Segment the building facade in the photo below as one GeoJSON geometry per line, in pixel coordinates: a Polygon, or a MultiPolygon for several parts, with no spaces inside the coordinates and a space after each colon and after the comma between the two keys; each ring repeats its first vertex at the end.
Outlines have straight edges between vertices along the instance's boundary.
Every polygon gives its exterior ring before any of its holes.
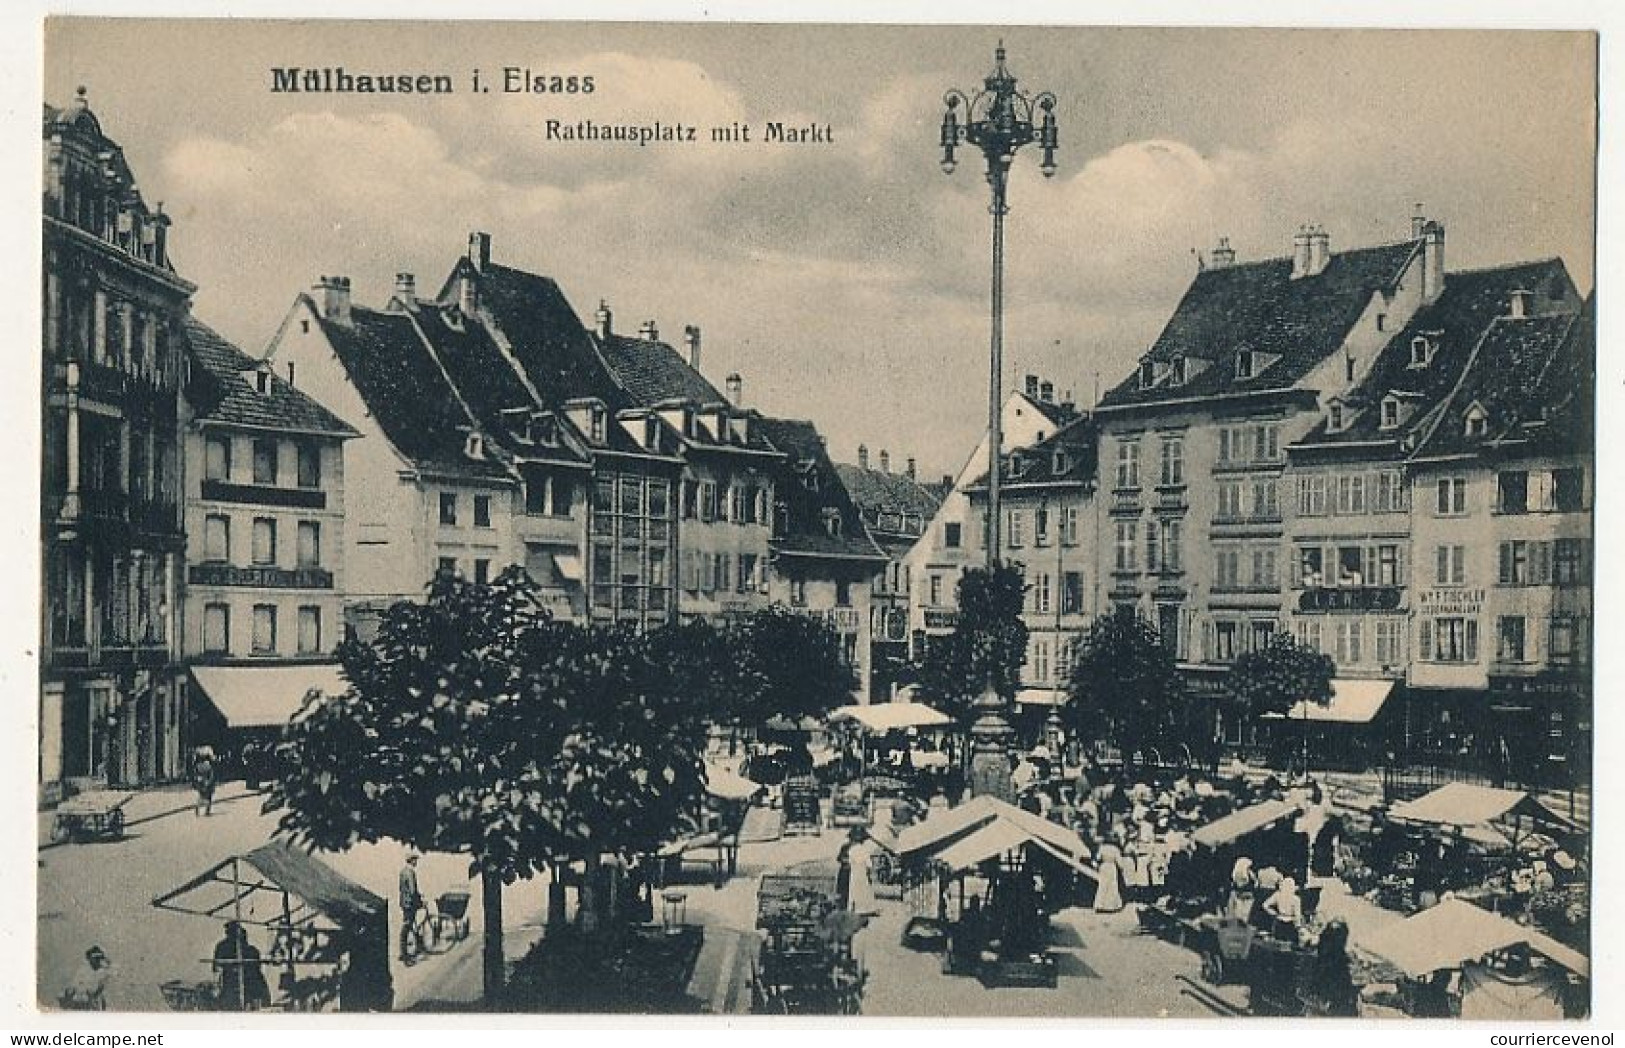
{"type": "Polygon", "coordinates": [[[176,274],[168,255],[169,217],[145,203],[118,144],[106,136],[81,91],[70,107],[44,111],[41,554],[43,558],[39,778],[46,801],[58,798],[69,788],[100,783],[129,785],[176,778],[186,770],[182,750],[186,714],[183,670],[180,663],[183,532],[181,443],[184,326],[194,286],[176,274]]]}

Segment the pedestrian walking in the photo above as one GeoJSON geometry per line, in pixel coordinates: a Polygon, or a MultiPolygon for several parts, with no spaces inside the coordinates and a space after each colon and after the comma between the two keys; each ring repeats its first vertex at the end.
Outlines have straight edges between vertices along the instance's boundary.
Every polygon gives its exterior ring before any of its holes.
{"type": "Polygon", "coordinates": [[[873,891],[871,879],[871,864],[873,853],[866,834],[861,827],[855,827],[851,833],[852,843],[848,853],[850,869],[849,889],[850,909],[858,915],[873,915],[879,912],[873,891]]]}
{"type": "Polygon", "coordinates": [[[415,851],[408,853],[399,875],[399,901],[402,921],[399,945],[399,955],[402,962],[409,965],[415,963],[425,946],[419,924],[419,912],[425,908],[419,884],[417,866],[420,857],[415,851]]]}
{"type": "Polygon", "coordinates": [[[1109,840],[1099,848],[1097,872],[1097,885],[1093,908],[1096,913],[1113,913],[1122,910],[1124,903],[1122,894],[1121,873],[1122,852],[1115,842],[1109,840]]]}
{"type": "Polygon", "coordinates": [[[59,999],[59,1004],[63,1009],[88,1011],[107,1010],[106,990],[111,974],[111,961],[99,945],[94,945],[86,951],[84,964],[76,970],[59,999]]]}
{"type": "Polygon", "coordinates": [[[195,753],[191,771],[191,781],[197,795],[194,807],[194,815],[207,816],[212,815],[212,804],[216,783],[216,770],[212,750],[207,747],[200,747],[195,753]]]}

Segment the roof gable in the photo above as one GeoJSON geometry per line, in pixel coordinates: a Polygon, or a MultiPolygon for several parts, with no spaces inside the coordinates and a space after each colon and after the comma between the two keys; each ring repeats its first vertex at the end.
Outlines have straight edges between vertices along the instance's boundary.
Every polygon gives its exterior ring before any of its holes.
{"type": "Polygon", "coordinates": [[[266,364],[253,358],[195,317],[188,316],[185,325],[186,348],[194,365],[187,395],[198,422],[347,437],[358,435],[355,430],[309,396],[279,376],[266,364]],[[264,393],[248,375],[264,368],[266,375],[264,393]]]}
{"type": "Polygon", "coordinates": [[[773,539],[773,547],[783,553],[884,559],[884,554],[868,534],[859,511],[827,453],[824,442],[811,421],[762,418],[760,424],[770,442],[788,457],[774,491],[785,508],[785,527],[773,539]],[[825,519],[832,512],[840,521],[838,534],[831,535],[825,519]]]}

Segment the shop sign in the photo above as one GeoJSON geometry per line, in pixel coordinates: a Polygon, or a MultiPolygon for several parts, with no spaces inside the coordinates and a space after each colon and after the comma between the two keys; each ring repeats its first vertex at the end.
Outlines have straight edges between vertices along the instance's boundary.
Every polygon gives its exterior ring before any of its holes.
{"type": "Polygon", "coordinates": [[[924,621],[927,629],[953,629],[957,624],[957,611],[946,609],[928,609],[924,609],[924,621]]]}
{"type": "Polygon", "coordinates": [[[1449,615],[1476,616],[1482,611],[1486,592],[1481,588],[1439,588],[1421,591],[1418,610],[1425,615],[1436,616],[1449,615]]]}
{"type": "Polygon", "coordinates": [[[1316,587],[1305,589],[1299,597],[1299,610],[1306,612],[1339,611],[1396,611],[1402,603],[1402,590],[1398,587],[1365,587],[1316,587]]]}

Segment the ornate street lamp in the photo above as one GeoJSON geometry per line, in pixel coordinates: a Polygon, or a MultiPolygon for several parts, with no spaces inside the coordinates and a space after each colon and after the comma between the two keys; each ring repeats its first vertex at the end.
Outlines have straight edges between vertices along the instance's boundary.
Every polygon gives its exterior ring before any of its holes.
{"type": "Polygon", "coordinates": [[[1000,545],[1000,478],[1002,371],[1004,217],[1007,212],[1007,189],[1009,169],[1019,148],[1037,140],[1043,153],[1040,169],[1047,178],[1057,171],[1054,157],[1058,142],[1054,95],[1047,91],[1031,97],[1020,91],[1005,64],[1006,52],[1001,40],[995,52],[995,69],[984,81],[984,89],[973,97],[953,88],[944,95],[946,107],[941,128],[942,169],[950,175],[958,165],[954,154],[962,141],[980,148],[986,160],[986,178],[991,189],[992,245],[990,384],[988,427],[989,479],[987,537],[987,563],[990,570],[998,566],[1000,545]],[[1042,114],[1035,128],[1035,110],[1042,114]],[[964,111],[964,123],[959,122],[961,106],[964,111]]]}
{"type": "MultiPolygon", "coordinates": [[[[1019,148],[1036,140],[1042,150],[1041,170],[1046,177],[1054,176],[1058,133],[1054,115],[1055,97],[1048,90],[1031,97],[1018,89],[1016,78],[1006,69],[1006,52],[1001,39],[996,49],[994,70],[984,81],[984,89],[972,96],[953,88],[944,95],[946,108],[941,126],[942,170],[950,175],[957,166],[955,152],[963,141],[980,149],[986,160],[986,178],[991,189],[992,243],[990,374],[988,420],[988,513],[986,531],[987,566],[991,577],[1000,561],[1000,491],[1004,233],[1009,169],[1019,148]]],[[[989,794],[1013,800],[1008,749],[1012,729],[1003,714],[1005,704],[990,680],[972,707],[978,715],[971,729],[970,793],[974,796],[989,794]]]]}

